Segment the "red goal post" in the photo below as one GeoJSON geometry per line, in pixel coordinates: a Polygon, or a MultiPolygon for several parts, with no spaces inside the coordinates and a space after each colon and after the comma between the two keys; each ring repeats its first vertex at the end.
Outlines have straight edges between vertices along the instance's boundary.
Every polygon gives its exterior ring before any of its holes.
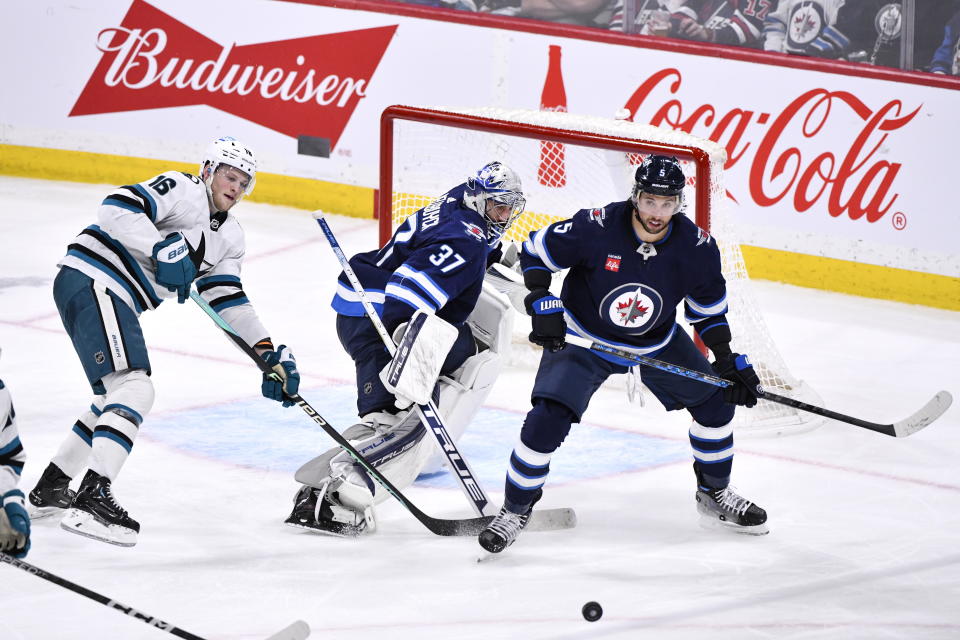
{"type": "MultiPolygon", "coordinates": [[[[520,175],[527,202],[526,211],[505,235],[505,241],[522,242],[533,231],[582,209],[626,199],[632,186],[634,168],[647,153],[677,156],[687,177],[685,213],[718,239],[727,287],[734,349],[750,355],[766,388],[773,392],[816,403],[817,395],[789,372],[767,328],[753,295],[727,204],[723,177],[726,152],[720,144],[682,132],[623,120],[566,113],[488,107],[472,108],[418,107],[397,105],[386,108],[381,117],[380,178],[377,207],[381,245],[404,219],[493,160],[503,161],[520,175]]],[[[781,434],[807,430],[819,425],[823,420],[782,405],[761,401],[755,409],[738,411],[737,428],[740,433],[781,434]]],[[[510,363],[536,367],[538,353],[526,340],[526,323],[519,320],[510,363]]]]}

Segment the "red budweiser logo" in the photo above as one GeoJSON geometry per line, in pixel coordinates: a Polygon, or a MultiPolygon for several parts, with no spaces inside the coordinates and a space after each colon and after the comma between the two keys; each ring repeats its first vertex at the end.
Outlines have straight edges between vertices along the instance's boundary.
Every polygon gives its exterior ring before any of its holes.
{"type": "Polygon", "coordinates": [[[134,0],[120,26],[103,29],[97,37],[97,48],[105,53],[71,111],[70,116],[206,104],[293,137],[305,135],[327,138],[334,148],[396,31],[396,26],[383,27],[242,46],[222,46],[141,0],[134,0]]]}
{"type": "MultiPolygon", "coordinates": [[[[908,114],[900,100],[891,100],[878,108],[871,108],[850,92],[812,89],[796,97],[778,114],[759,113],[747,108],[735,108],[720,114],[713,105],[705,104],[686,112],[680,100],[669,97],[650,117],[650,124],[667,126],[724,144],[728,153],[727,169],[742,161],[749,162],[749,188],[752,199],[758,206],[771,206],[790,196],[796,212],[806,211],[825,198],[826,209],[833,218],[845,214],[854,220],[865,217],[868,222],[876,222],[888,212],[898,197],[894,185],[902,163],[876,157],[891,133],[904,127],[919,113],[920,105],[908,114]],[[803,150],[782,141],[799,138],[810,140],[803,150]],[[759,138],[751,155],[746,152],[752,145],[748,129],[759,138]],[[859,128],[849,127],[851,113],[859,128]],[[845,124],[829,126],[842,118],[845,124]],[[760,136],[756,132],[756,126],[764,127],[760,136]]],[[[637,118],[638,111],[655,91],[664,88],[673,96],[681,89],[682,77],[680,71],[671,68],[658,71],[639,86],[624,106],[637,118]]]]}

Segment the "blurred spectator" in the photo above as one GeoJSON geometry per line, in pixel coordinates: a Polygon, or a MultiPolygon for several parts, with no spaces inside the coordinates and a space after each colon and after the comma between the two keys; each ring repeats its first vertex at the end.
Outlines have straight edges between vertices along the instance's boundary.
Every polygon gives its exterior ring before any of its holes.
{"type": "Polygon", "coordinates": [[[589,26],[600,26],[608,21],[608,17],[599,18],[605,11],[609,11],[608,6],[609,0],[478,0],[477,6],[479,11],[502,15],[515,16],[568,24],[575,24],[589,26]]]}
{"type": "Polygon", "coordinates": [[[755,16],[757,0],[687,0],[672,10],[669,36],[690,40],[759,48],[760,44],[760,37],[763,27],[763,19],[755,16]],[[748,8],[755,15],[747,16],[741,9],[748,8]]]}
{"type": "Polygon", "coordinates": [[[838,13],[845,0],[779,0],[775,9],[766,16],[764,23],[764,50],[836,59],[848,51],[850,43],[849,38],[837,28],[838,13]]]}
{"type": "Polygon", "coordinates": [[[859,0],[852,2],[847,2],[838,12],[836,28],[850,39],[847,51],[843,52],[845,58],[851,61],[894,67],[900,67],[902,21],[901,4],[883,0],[859,0]]]}
{"type": "Polygon", "coordinates": [[[943,33],[943,39],[940,46],[934,53],[928,68],[930,72],[941,74],[960,75],[960,10],[958,10],[946,24],[943,33]]]}

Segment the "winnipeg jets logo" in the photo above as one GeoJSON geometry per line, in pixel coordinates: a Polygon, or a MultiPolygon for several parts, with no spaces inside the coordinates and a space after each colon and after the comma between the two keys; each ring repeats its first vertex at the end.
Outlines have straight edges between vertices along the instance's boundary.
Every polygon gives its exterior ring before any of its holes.
{"type": "Polygon", "coordinates": [[[656,290],[646,285],[638,283],[629,283],[618,287],[605,296],[600,306],[601,315],[615,330],[633,335],[643,334],[655,325],[663,307],[662,297],[656,290]]]}
{"type": "Polygon", "coordinates": [[[639,296],[635,296],[616,302],[616,310],[618,315],[618,319],[626,326],[631,326],[636,322],[642,319],[650,310],[653,305],[645,304],[646,300],[644,300],[639,296]]]}
{"type": "Polygon", "coordinates": [[[468,222],[462,221],[462,224],[466,227],[466,231],[467,235],[473,237],[482,242],[485,238],[485,234],[483,230],[478,225],[468,222]]]}
{"type": "Polygon", "coordinates": [[[696,246],[699,246],[703,244],[709,244],[711,239],[710,234],[704,230],[698,227],[698,236],[696,246]]]}
{"type": "Polygon", "coordinates": [[[791,17],[789,29],[789,37],[792,42],[799,44],[806,44],[812,41],[819,35],[822,30],[824,25],[824,21],[821,13],[822,9],[819,5],[811,4],[803,4],[796,9],[791,17]]]}

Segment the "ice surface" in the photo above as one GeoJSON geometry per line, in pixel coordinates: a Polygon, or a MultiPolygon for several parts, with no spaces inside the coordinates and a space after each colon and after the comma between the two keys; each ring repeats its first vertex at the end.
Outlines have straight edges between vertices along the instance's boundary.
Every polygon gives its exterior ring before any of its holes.
{"type": "MultiPolygon", "coordinates": [[[[283,526],[296,489],[291,472],[332,443],[298,408],[283,409],[259,396],[259,373],[195,305],[169,301],[142,317],[158,399],[114,488],[119,501],[143,525],[138,545],[127,550],[71,535],[49,520],[35,522],[29,562],[208,639],[262,639],[300,617],[310,623],[316,638],[817,638],[955,638],[960,636],[960,481],[957,474],[960,410],[954,406],[936,424],[904,440],[833,422],[802,436],[739,440],[733,480],[740,492],[769,510],[771,534],[757,539],[698,527],[684,413],[665,413],[648,394],[646,407],[628,404],[622,389],[600,389],[584,419],[555,456],[542,507],[574,506],[580,521],[575,530],[526,534],[496,562],[475,563],[480,549],[474,539],[434,537],[394,501],[378,508],[380,531],[359,541],[323,537],[283,526]],[[580,607],[591,599],[603,605],[604,616],[594,624],[582,620],[580,607]]],[[[757,294],[774,337],[793,372],[816,388],[827,407],[872,421],[891,422],[910,414],[943,387],[959,397],[960,313],[757,282],[757,294]]],[[[22,484],[29,491],[89,399],[89,388],[53,305],[51,288],[56,263],[75,234],[92,221],[108,187],[3,177],[0,185],[0,375],[12,391],[27,459],[22,484]]],[[[345,427],[354,419],[352,365],[337,343],[329,304],[338,267],[318,227],[306,211],[243,202],[236,208],[249,240],[243,283],[274,339],[294,349],[303,377],[301,392],[331,423],[345,427]]],[[[164,633],[12,567],[0,566],[0,639],[160,639],[164,633]]],[[[503,472],[529,402],[532,371],[512,371],[503,375],[461,446],[491,496],[501,499],[503,472]]],[[[467,502],[447,475],[436,475],[413,485],[408,497],[436,517],[469,517],[467,502]]],[[[330,222],[347,254],[375,246],[375,223],[331,215],[330,222]]]]}

